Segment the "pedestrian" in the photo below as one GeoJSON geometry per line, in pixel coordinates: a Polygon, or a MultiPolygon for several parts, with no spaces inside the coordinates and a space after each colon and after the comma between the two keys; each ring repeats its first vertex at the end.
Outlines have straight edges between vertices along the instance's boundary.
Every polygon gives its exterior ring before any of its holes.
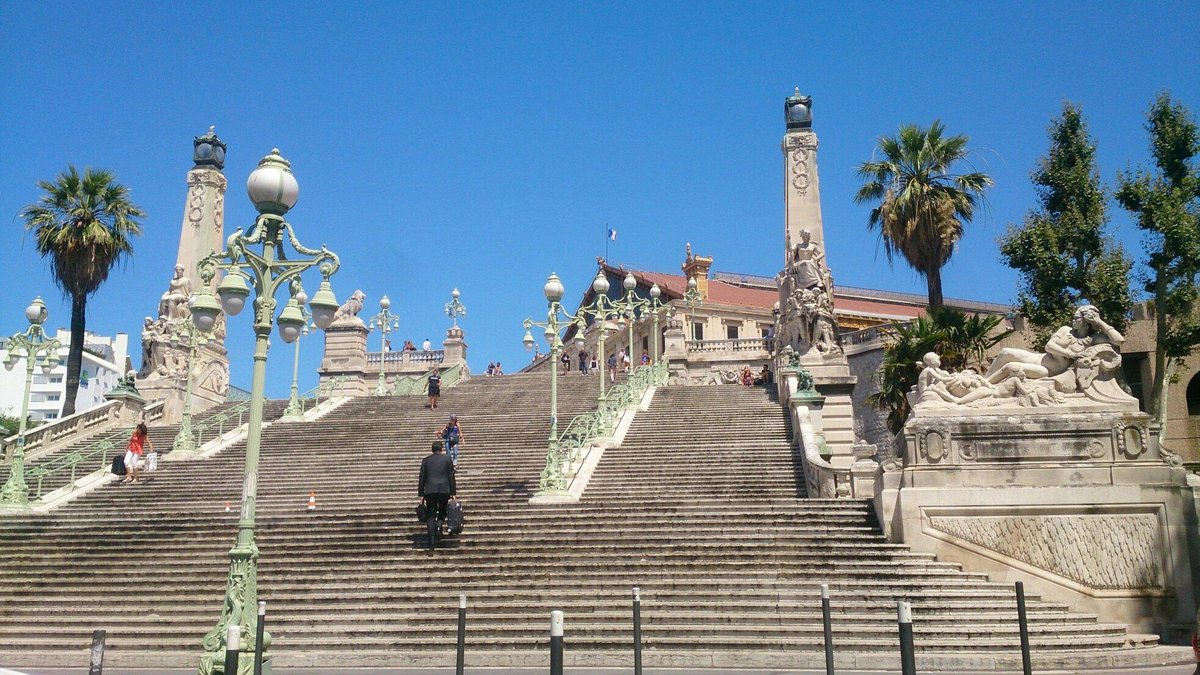
{"type": "Polygon", "coordinates": [[[485,376],[493,376],[495,368],[495,364],[490,361],[485,372],[485,376]]]}
{"type": "Polygon", "coordinates": [[[403,347],[403,351],[416,351],[416,347],[411,340],[405,340],[403,347]]]}
{"type": "Polygon", "coordinates": [[[641,365],[646,366],[651,365],[651,359],[647,352],[644,349],[640,360],[641,365]]]}
{"type": "Polygon", "coordinates": [[[432,350],[432,346],[430,341],[427,337],[423,342],[422,349],[427,352],[432,350]]]}
{"type": "Polygon", "coordinates": [[[495,364],[494,375],[499,376],[503,375],[502,365],[498,360],[495,364]]]}
{"type": "Polygon", "coordinates": [[[630,350],[621,350],[621,358],[623,370],[624,373],[630,373],[631,357],[631,353],[632,349],[630,346],[630,350]]]}
{"type": "Polygon", "coordinates": [[[579,353],[578,359],[579,363],[579,370],[583,375],[587,375],[588,371],[588,354],[585,350],[581,349],[579,353]]]}
{"type": "Polygon", "coordinates": [[[464,440],[456,414],[451,414],[448,422],[438,434],[438,437],[444,440],[446,448],[454,466],[457,470],[459,444],[464,440]]]}
{"type": "Polygon", "coordinates": [[[760,373],[759,378],[762,384],[771,384],[773,380],[772,373],[768,365],[764,364],[760,373]]]}
{"type": "Polygon", "coordinates": [[[564,350],[560,358],[561,363],[562,367],[562,373],[566,374],[570,372],[570,368],[571,362],[570,354],[564,350]]]}
{"type": "Polygon", "coordinates": [[[136,427],[130,438],[124,458],[127,474],[121,483],[141,483],[138,474],[138,464],[147,446],[153,452],[153,445],[148,436],[148,429],[145,423],[139,423],[136,427]]]}
{"type": "Polygon", "coordinates": [[[392,349],[390,339],[385,338],[383,351],[388,352],[392,351],[392,349]]]}
{"type": "Polygon", "coordinates": [[[589,372],[599,371],[599,362],[597,356],[593,354],[594,355],[590,355],[590,361],[589,372]]]}
{"type": "Polygon", "coordinates": [[[610,354],[607,361],[608,374],[610,378],[610,382],[615,382],[615,376],[618,364],[618,356],[615,354],[610,354]]]}
{"type": "Polygon", "coordinates": [[[428,380],[428,387],[429,403],[428,407],[431,409],[436,409],[440,393],[440,384],[441,378],[438,370],[434,369],[428,380]]]}
{"type": "Polygon", "coordinates": [[[441,527],[446,523],[448,502],[456,498],[456,488],[454,467],[449,457],[445,454],[443,443],[439,441],[432,442],[431,453],[422,460],[419,476],[418,494],[422,503],[428,507],[427,525],[430,541],[430,550],[436,547],[441,527]]]}
{"type": "Polygon", "coordinates": [[[743,385],[748,386],[752,386],[754,383],[754,377],[751,368],[747,364],[744,368],[741,374],[741,381],[743,385]]]}

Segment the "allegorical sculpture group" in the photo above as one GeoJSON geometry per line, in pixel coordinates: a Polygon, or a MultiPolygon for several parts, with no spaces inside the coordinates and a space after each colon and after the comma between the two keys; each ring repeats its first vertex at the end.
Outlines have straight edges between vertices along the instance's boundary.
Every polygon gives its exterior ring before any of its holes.
{"type": "Polygon", "coordinates": [[[918,365],[922,368],[917,384],[908,396],[914,410],[934,408],[1013,406],[1023,407],[1076,406],[1091,403],[1111,404],[1136,409],[1137,400],[1122,388],[1117,376],[1121,365],[1120,347],[1125,337],[1102,319],[1096,307],[1084,304],[1075,311],[1071,325],[1059,328],[1047,341],[1044,352],[1012,348],[1002,349],[985,373],[967,370],[952,373],[942,369],[938,354],[928,353],[918,365]]]}
{"type": "Polygon", "coordinates": [[[794,244],[788,252],[788,266],[775,280],[780,285],[782,302],[780,309],[778,344],[792,346],[796,353],[803,355],[815,352],[821,354],[840,353],[842,349],[835,328],[832,275],[827,265],[825,255],[820,244],[811,240],[811,233],[807,230],[800,230],[800,241],[794,244]]]}

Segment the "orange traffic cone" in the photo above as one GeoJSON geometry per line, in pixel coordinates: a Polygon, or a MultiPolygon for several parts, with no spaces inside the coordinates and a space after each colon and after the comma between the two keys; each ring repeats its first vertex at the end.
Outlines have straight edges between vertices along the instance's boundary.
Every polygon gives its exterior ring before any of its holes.
{"type": "Polygon", "coordinates": [[[228,513],[229,512],[231,512],[231,502],[227,500],[224,511],[228,513]]]}
{"type": "Polygon", "coordinates": [[[315,491],[311,492],[309,496],[307,510],[312,511],[316,511],[316,498],[315,491]]]}

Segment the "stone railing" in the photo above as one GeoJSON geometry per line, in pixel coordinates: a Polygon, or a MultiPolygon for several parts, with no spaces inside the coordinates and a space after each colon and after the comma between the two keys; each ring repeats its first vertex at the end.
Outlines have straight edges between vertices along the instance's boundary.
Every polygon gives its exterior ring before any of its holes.
{"type": "Polygon", "coordinates": [[[693,340],[685,342],[688,352],[701,354],[712,353],[767,352],[767,338],[754,338],[729,339],[717,340],[693,340]]]}
{"type": "MultiPolygon", "coordinates": [[[[41,455],[70,443],[76,439],[111,427],[121,421],[124,405],[120,400],[111,400],[103,404],[37,427],[25,433],[25,460],[29,461],[41,455]]],[[[148,423],[160,420],[163,414],[163,403],[159,402],[148,406],[144,410],[142,419],[148,423]]],[[[4,461],[8,462],[18,439],[17,434],[2,440],[4,461]]]]}
{"type": "Polygon", "coordinates": [[[399,350],[401,351],[378,352],[366,352],[366,364],[379,366],[381,359],[385,366],[392,365],[403,366],[407,364],[422,363],[441,363],[444,359],[444,350],[399,350]]]}
{"type": "Polygon", "coordinates": [[[840,335],[844,347],[881,343],[891,330],[893,324],[883,324],[855,331],[843,332],[840,335]]]}
{"type": "Polygon", "coordinates": [[[844,498],[850,496],[852,483],[849,467],[838,468],[823,459],[820,452],[823,441],[819,441],[813,426],[810,410],[804,406],[800,406],[793,412],[793,418],[796,423],[800,447],[802,451],[802,461],[808,497],[817,498],[844,498]]]}

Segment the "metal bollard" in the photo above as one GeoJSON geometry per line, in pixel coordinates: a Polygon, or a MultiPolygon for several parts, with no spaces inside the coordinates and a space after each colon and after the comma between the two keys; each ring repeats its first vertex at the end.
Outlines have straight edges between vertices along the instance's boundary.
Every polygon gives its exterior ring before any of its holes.
{"type": "Polygon", "coordinates": [[[821,584],[821,597],[826,670],[827,675],[834,675],[834,662],[831,623],[830,597],[828,584],[821,584]]]}
{"type": "Polygon", "coordinates": [[[465,641],[466,619],[466,594],[460,594],[459,599],[457,639],[456,668],[456,675],[464,675],[465,659],[465,641]]]}
{"type": "Polygon", "coordinates": [[[235,675],[238,673],[239,663],[240,639],[240,626],[234,624],[227,627],[227,648],[224,667],[224,673],[227,675],[235,675]]]}
{"type": "Polygon", "coordinates": [[[632,591],[633,597],[633,620],[634,642],[634,671],[635,675],[642,675],[642,636],[641,627],[640,604],[640,587],[633,587],[632,591]]]}
{"type": "Polygon", "coordinates": [[[563,675],[563,639],[564,617],[562,610],[553,610],[551,614],[550,655],[550,675],[563,675]]]}
{"type": "Polygon", "coordinates": [[[106,630],[96,630],[93,632],[90,656],[89,675],[102,675],[106,635],[106,630]]]}
{"type": "Polygon", "coordinates": [[[1032,675],[1032,669],[1027,617],[1026,606],[1023,582],[1015,582],[1021,649],[1023,671],[1024,675],[1032,675]]]}
{"type": "Polygon", "coordinates": [[[263,669],[263,657],[265,626],[266,602],[261,600],[258,604],[258,621],[256,631],[256,640],[253,667],[253,671],[254,675],[262,675],[263,669]]]}
{"type": "Polygon", "coordinates": [[[911,608],[909,603],[905,601],[898,601],[898,617],[902,675],[916,675],[913,634],[911,608]]]}

